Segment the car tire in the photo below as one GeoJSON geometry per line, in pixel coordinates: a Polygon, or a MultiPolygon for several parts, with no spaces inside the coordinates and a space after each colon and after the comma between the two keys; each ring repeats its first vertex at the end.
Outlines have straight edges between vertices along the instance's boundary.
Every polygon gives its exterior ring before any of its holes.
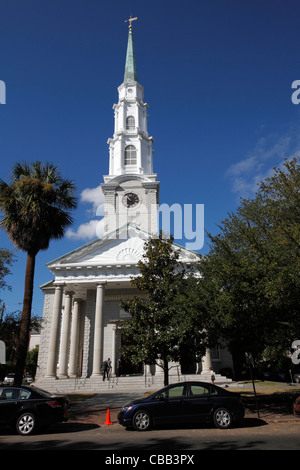
{"type": "Polygon", "coordinates": [[[19,417],[16,423],[16,430],[18,434],[25,436],[30,434],[35,430],[36,426],[36,419],[35,417],[32,413],[26,412],[19,416],[19,417]]]}
{"type": "Polygon", "coordinates": [[[145,410],[138,410],[134,415],[132,421],[133,428],[137,431],[148,431],[151,427],[152,423],[151,416],[149,412],[145,410]]]}
{"type": "Polygon", "coordinates": [[[226,408],[219,408],[214,411],[213,418],[214,425],[218,428],[223,429],[229,428],[232,424],[233,420],[232,415],[226,408]]]}

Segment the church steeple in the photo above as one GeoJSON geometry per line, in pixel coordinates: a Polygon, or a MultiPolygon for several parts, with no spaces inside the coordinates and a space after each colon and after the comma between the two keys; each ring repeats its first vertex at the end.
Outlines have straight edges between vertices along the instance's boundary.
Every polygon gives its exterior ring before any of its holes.
{"type": "Polygon", "coordinates": [[[136,82],[138,81],[136,64],[134,46],[133,39],[132,22],[133,20],[137,20],[137,17],[133,18],[131,16],[130,19],[125,21],[129,21],[129,28],[128,37],[127,50],[125,68],[124,78],[124,82],[136,82]]]}
{"type": "Polygon", "coordinates": [[[144,94],[143,86],[137,80],[137,73],[133,41],[132,22],[138,18],[130,18],[127,49],[124,80],[118,88],[118,103],[113,105],[114,113],[114,132],[113,137],[108,139],[109,149],[109,174],[104,176],[104,182],[101,186],[105,197],[104,233],[109,233],[128,223],[133,223],[149,233],[157,233],[157,210],[159,187],[157,176],[153,171],[153,153],[152,144],[154,140],[148,133],[147,127],[148,111],[148,104],[143,102],[144,94]]]}
{"type": "Polygon", "coordinates": [[[105,181],[119,175],[129,174],[134,175],[153,175],[153,152],[152,147],[153,139],[147,132],[148,104],[143,102],[144,94],[143,86],[137,80],[137,72],[133,41],[132,22],[138,19],[130,17],[128,21],[129,25],[128,39],[124,80],[118,88],[118,92],[119,98],[118,103],[113,106],[115,113],[115,122],[113,138],[108,139],[110,153],[109,166],[109,174],[105,181]]]}

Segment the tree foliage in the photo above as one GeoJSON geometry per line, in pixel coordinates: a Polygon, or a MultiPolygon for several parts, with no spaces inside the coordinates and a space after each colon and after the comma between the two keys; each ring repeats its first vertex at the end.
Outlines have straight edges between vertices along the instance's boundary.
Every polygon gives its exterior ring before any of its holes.
{"type": "MultiPolygon", "coordinates": [[[[0,339],[5,342],[6,348],[6,352],[7,360],[12,368],[15,361],[15,354],[17,347],[19,338],[21,323],[21,313],[20,311],[12,313],[8,313],[2,318],[0,318],[0,339]]],[[[41,325],[41,317],[32,316],[30,322],[30,331],[34,331],[39,332],[41,325]]]]}
{"type": "Polygon", "coordinates": [[[16,355],[17,358],[15,384],[21,384],[26,358],[29,336],[35,265],[35,261],[37,253],[48,248],[50,240],[63,238],[65,230],[72,222],[70,210],[75,208],[77,203],[74,184],[70,181],[61,177],[56,167],[49,163],[44,164],[39,161],[31,164],[17,163],[13,167],[10,185],[0,179],[0,206],[3,217],[0,223],[0,227],[5,230],[13,243],[17,248],[26,252],[27,256],[21,326],[16,355]]]}
{"type": "Polygon", "coordinates": [[[145,245],[145,252],[143,258],[139,263],[140,275],[131,281],[132,286],[138,288],[139,293],[130,300],[122,303],[122,307],[131,314],[131,319],[126,322],[122,328],[122,354],[127,357],[129,356],[134,363],[143,362],[147,364],[156,364],[164,368],[165,385],[168,381],[169,361],[179,361],[188,349],[192,349],[194,357],[197,354],[203,355],[205,348],[204,340],[206,336],[205,331],[199,331],[198,312],[195,308],[195,294],[194,281],[189,272],[179,261],[179,249],[173,243],[173,238],[165,239],[161,233],[159,237],[150,239],[145,245]]]}
{"type": "Polygon", "coordinates": [[[211,243],[210,251],[201,267],[206,284],[213,294],[215,326],[223,337],[230,341],[233,348],[241,352],[250,351],[257,357],[262,356],[265,346],[288,349],[294,339],[300,339],[300,317],[299,313],[300,279],[300,168],[295,159],[285,161],[283,168],[275,168],[273,176],[262,182],[254,199],[243,199],[236,212],[228,215],[220,226],[220,233],[214,237],[210,235],[211,243]]]}

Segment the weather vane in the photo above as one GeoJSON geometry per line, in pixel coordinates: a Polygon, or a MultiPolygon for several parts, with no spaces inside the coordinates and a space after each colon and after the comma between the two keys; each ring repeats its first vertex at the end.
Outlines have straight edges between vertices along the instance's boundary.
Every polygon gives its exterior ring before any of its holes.
{"type": "Polygon", "coordinates": [[[132,21],[139,19],[137,18],[139,17],[134,17],[133,19],[131,15],[130,17],[127,21],[126,19],[125,22],[129,22],[130,23],[129,25],[129,29],[132,29],[132,21]]]}

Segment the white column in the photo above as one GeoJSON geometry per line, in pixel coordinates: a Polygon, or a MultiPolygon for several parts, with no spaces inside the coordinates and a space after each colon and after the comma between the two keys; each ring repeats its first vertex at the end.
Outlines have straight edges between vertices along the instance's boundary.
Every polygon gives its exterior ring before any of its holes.
{"type": "Polygon", "coordinates": [[[206,349],[206,353],[204,357],[203,355],[202,362],[202,373],[206,373],[209,372],[209,368],[213,366],[212,365],[210,349],[206,349]]]}
{"type": "Polygon", "coordinates": [[[68,373],[68,361],[70,341],[70,330],[72,307],[72,298],[73,292],[67,291],[65,294],[65,306],[63,316],[61,344],[59,363],[59,377],[67,377],[68,373]]]}
{"type": "Polygon", "coordinates": [[[104,298],[104,291],[105,283],[97,284],[96,297],[95,319],[94,332],[93,367],[92,375],[97,376],[101,375],[101,366],[103,359],[103,320],[104,298]]]}
{"type": "Polygon", "coordinates": [[[71,333],[70,358],[69,365],[69,377],[76,377],[77,373],[77,368],[78,346],[79,323],[80,317],[80,299],[74,299],[74,303],[72,320],[71,333]]]}
{"type": "Polygon", "coordinates": [[[49,345],[48,358],[46,376],[51,377],[56,377],[56,369],[58,352],[58,348],[60,327],[60,319],[62,307],[62,303],[63,285],[56,285],[55,289],[55,293],[53,311],[51,326],[49,345]]]}

